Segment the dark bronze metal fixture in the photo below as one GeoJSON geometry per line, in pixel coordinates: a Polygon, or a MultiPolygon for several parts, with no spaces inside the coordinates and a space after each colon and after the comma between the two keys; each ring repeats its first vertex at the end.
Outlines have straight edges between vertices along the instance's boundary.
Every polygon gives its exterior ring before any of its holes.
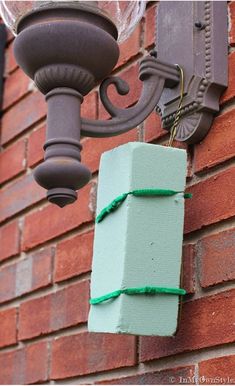
{"type": "MultiPolygon", "coordinates": [[[[183,102],[181,112],[181,118],[177,130],[176,139],[179,141],[185,141],[190,144],[196,143],[200,141],[204,138],[211,126],[214,116],[219,110],[219,102],[220,96],[227,86],[228,80],[228,43],[227,4],[223,1],[163,1],[160,5],[158,14],[157,31],[157,39],[156,43],[158,52],[158,58],[167,62],[173,63],[177,63],[183,68],[185,80],[183,102]]],[[[179,94],[179,87],[171,90],[164,90],[158,105],[158,111],[161,115],[163,128],[169,131],[172,125],[173,125],[178,104],[179,94]]]]}
{"type": "Polygon", "coordinates": [[[81,153],[80,135],[98,137],[114,136],[127,131],[137,126],[158,106],[158,111],[162,113],[163,124],[166,129],[170,129],[176,113],[179,99],[179,72],[175,62],[183,68],[186,78],[186,84],[182,115],[177,136],[178,140],[186,140],[190,143],[201,140],[208,130],[212,120],[212,114],[218,110],[218,102],[220,94],[226,85],[226,35],[219,36],[224,33],[226,22],[226,14],[223,2],[197,2],[196,6],[191,2],[162,2],[159,7],[158,36],[158,55],[148,55],[141,61],[139,75],[144,87],[139,100],[134,106],[124,109],[114,106],[107,95],[107,90],[110,84],[115,85],[117,92],[122,95],[127,94],[129,90],[128,85],[118,77],[107,77],[118,62],[119,52],[117,41],[117,29],[113,23],[104,13],[84,7],[64,5],[43,8],[27,13],[18,23],[14,49],[16,60],[27,75],[34,80],[38,88],[44,95],[48,104],[47,135],[45,146],[45,161],[35,169],[34,175],[37,182],[48,191],[48,200],[62,207],[75,201],[77,196],[76,191],[87,183],[92,175],[87,167],[81,164],[81,153]],[[100,92],[101,101],[112,118],[106,121],[83,119],[80,114],[80,107],[84,97],[88,93],[101,81],[100,92]]]}

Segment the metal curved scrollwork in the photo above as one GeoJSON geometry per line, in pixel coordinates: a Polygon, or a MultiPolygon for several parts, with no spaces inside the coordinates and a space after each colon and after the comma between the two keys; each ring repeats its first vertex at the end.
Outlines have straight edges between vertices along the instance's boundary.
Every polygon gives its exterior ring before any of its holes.
{"type": "Polygon", "coordinates": [[[179,74],[176,66],[162,62],[151,56],[148,56],[142,60],[140,66],[139,77],[143,84],[142,92],[139,100],[134,106],[124,109],[114,106],[107,94],[107,90],[110,84],[113,84],[120,95],[126,95],[129,91],[129,86],[125,81],[117,77],[109,77],[104,80],[100,87],[100,98],[105,109],[113,117],[109,120],[93,120],[82,118],[82,128],[81,132],[83,136],[98,137],[114,136],[126,132],[135,127],[145,120],[148,115],[154,110],[161,96],[165,83],[169,87],[173,87],[179,83],[179,74]]]}
{"type": "Polygon", "coordinates": [[[103,105],[108,113],[113,117],[121,116],[120,115],[123,110],[113,105],[113,104],[110,100],[107,94],[108,88],[110,85],[114,85],[118,94],[121,95],[127,95],[129,92],[129,86],[126,81],[118,77],[112,76],[110,76],[103,81],[100,87],[100,98],[102,102],[103,105]]]}

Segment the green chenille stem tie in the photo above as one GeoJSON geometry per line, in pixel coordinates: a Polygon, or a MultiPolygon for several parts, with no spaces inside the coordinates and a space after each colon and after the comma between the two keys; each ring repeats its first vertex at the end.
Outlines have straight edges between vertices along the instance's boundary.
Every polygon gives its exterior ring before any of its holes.
{"type": "Polygon", "coordinates": [[[96,223],[100,223],[107,215],[116,210],[117,210],[120,205],[124,202],[128,195],[132,195],[137,197],[152,196],[172,196],[180,193],[184,193],[184,198],[191,198],[193,194],[187,193],[185,193],[181,191],[176,191],[168,189],[137,189],[139,190],[134,190],[127,193],[124,193],[116,198],[106,207],[102,210],[96,218],[96,223]]]}
{"type": "Polygon", "coordinates": [[[93,298],[90,299],[90,304],[92,305],[99,304],[106,301],[110,299],[116,298],[122,294],[132,295],[141,294],[150,294],[148,295],[162,294],[184,295],[187,293],[184,289],[178,288],[172,288],[158,287],[147,286],[143,287],[131,288],[120,289],[99,297],[93,298]]]}

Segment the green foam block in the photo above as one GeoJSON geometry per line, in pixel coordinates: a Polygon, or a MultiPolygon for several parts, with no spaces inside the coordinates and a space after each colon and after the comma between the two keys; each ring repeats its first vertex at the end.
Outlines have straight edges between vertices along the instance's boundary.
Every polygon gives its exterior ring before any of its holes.
{"type": "MultiPolygon", "coordinates": [[[[184,212],[184,200],[183,193],[168,197],[136,197],[130,194],[119,208],[95,226],[95,233],[91,285],[91,297],[95,298],[123,288],[151,286],[161,287],[180,288],[180,281],[184,212]]],[[[184,150],[142,143],[135,142],[124,145],[103,154],[100,165],[97,205],[97,214],[115,198],[123,193],[138,189],[153,188],[169,189],[177,191],[184,191],[186,176],[186,154],[184,150]]],[[[178,319],[179,295],[165,294],[138,294],[134,295],[122,294],[118,297],[96,305],[91,305],[88,323],[88,330],[92,332],[124,333],[128,334],[170,336],[176,332],[178,319]]]]}

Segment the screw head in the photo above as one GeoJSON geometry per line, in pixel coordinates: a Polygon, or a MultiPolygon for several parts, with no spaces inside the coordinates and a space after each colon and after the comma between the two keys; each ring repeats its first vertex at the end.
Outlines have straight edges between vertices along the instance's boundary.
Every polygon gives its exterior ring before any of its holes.
{"type": "Polygon", "coordinates": [[[194,22],[196,23],[194,24],[197,29],[201,30],[205,29],[206,26],[205,23],[204,23],[200,21],[196,21],[198,22],[194,22]]]}
{"type": "Polygon", "coordinates": [[[157,51],[153,49],[153,50],[150,51],[150,55],[153,57],[157,58],[157,51]]]}

